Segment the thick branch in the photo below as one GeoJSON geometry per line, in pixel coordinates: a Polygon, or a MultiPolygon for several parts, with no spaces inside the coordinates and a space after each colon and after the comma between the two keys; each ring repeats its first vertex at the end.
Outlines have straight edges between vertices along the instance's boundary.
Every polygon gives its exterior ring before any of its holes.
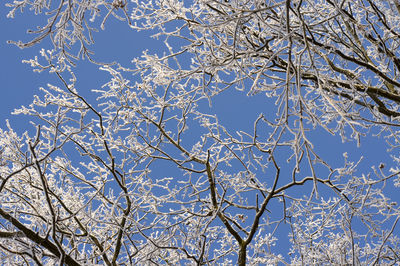
{"type": "MultiPolygon", "coordinates": [[[[18,229],[29,239],[40,246],[44,247],[57,257],[60,258],[62,254],[59,251],[58,247],[47,238],[43,238],[41,237],[35,232],[28,228],[11,215],[0,208],[0,215],[18,229]]],[[[78,266],[82,264],[80,264],[67,254],[64,254],[64,258],[65,258],[64,262],[68,265],[78,266]]]]}

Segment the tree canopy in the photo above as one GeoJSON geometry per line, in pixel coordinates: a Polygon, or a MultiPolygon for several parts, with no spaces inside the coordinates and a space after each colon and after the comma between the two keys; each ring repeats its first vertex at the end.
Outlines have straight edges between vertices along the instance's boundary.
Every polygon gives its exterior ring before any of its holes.
{"type": "Polygon", "coordinates": [[[29,12],[46,18],[44,24],[32,26],[30,42],[9,41],[21,48],[43,47],[39,56],[25,61],[36,71],[52,73],[58,81],[39,90],[30,105],[15,110],[14,114],[29,115],[34,130],[18,135],[11,125],[0,130],[0,259],[8,264],[125,265],[233,265],[272,265],[276,264],[301,265],[333,264],[338,265],[400,264],[399,220],[400,212],[393,190],[400,186],[399,127],[400,105],[400,1],[340,0],[196,0],[192,1],[88,0],[50,1],[8,0],[9,17],[18,20],[29,12]],[[102,55],[91,49],[98,29],[106,31],[109,20],[118,20],[132,29],[132,36],[139,31],[148,32],[161,47],[154,54],[146,50],[129,64],[102,61],[102,55]],[[343,157],[329,156],[315,145],[322,136],[329,142],[339,136],[342,142],[366,146],[370,138],[379,139],[392,158],[368,169],[360,169],[360,161],[353,161],[348,157],[352,151],[344,145],[338,148],[343,157]],[[76,82],[86,77],[76,70],[82,59],[97,65],[110,77],[107,83],[93,91],[93,98],[76,82]],[[244,120],[237,117],[237,123],[229,124],[223,119],[225,108],[244,115],[244,120]],[[289,246],[285,254],[276,247],[289,246]]]}

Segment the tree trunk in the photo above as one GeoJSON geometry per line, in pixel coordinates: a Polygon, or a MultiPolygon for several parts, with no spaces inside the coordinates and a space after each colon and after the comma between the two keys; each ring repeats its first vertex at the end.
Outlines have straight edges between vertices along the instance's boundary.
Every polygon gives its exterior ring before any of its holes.
{"type": "Polygon", "coordinates": [[[238,265],[241,266],[245,266],[246,264],[246,245],[240,245],[239,255],[238,260],[238,265]]]}

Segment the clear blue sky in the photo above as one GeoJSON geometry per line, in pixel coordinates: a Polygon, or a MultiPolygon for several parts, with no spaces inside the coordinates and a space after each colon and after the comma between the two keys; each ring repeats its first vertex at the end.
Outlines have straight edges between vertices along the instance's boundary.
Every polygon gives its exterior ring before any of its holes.
{"type": "MultiPolygon", "coordinates": [[[[0,97],[0,126],[4,128],[4,124],[5,119],[10,117],[10,112],[21,105],[26,105],[30,103],[34,94],[38,94],[38,87],[46,87],[46,84],[52,82],[57,83],[55,77],[46,73],[34,73],[32,68],[27,64],[22,63],[22,60],[30,59],[39,54],[40,49],[45,45],[44,49],[51,49],[51,45],[48,38],[40,44],[26,49],[21,49],[14,45],[5,43],[9,40],[18,41],[28,41],[32,39],[33,35],[27,33],[27,29],[33,29],[38,25],[42,25],[44,16],[35,16],[27,9],[22,15],[19,11],[14,19],[6,18],[8,8],[3,5],[0,9],[0,53],[1,57],[0,66],[0,75],[2,95],[0,97]]],[[[105,31],[100,31],[94,34],[96,44],[89,46],[95,53],[94,58],[103,62],[111,62],[117,60],[123,65],[127,66],[134,57],[140,55],[141,51],[148,49],[151,51],[157,50],[157,44],[151,41],[146,33],[135,33],[125,24],[118,21],[111,16],[106,25],[105,31]]],[[[105,72],[98,70],[98,66],[89,63],[87,60],[77,62],[77,66],[75,70],[78,76],[78,85],[80,92],[88,92],[104,84],[109,78],[105,72]]]]}
{"type": "MultiPolygon", "coordinates": [[[[30,66],[21,62],[24,59],[29,59],[37,55],[41,47],[36,46],[22,50],[14,45],[7,44],[6,40],[29,40],[30,36],[25,32],[30,26],[39,21],[27,11],[23,14],[18,14],[17,18],[11,19],[6,18],[7,9],[3,5],[0,9],[0,82],[1,86],[0,107],[0,127],[5,128],[5,119],[9,118],[13,126],[21,132],[28,128],[28,120],[10,115],[11,111],[21,105],[27,105],[32,101],[33,95],[38,93],[38,87],[45,87],[47,83],[54,81],[54,77],[44,73],[39,74],[33,72],[30,66]]],[[[96,44],[90,47],[95,51],[95,57],[100,61],[111,61],[116,60],[127,66],[132,58],[140,55],[141,51],[145,49],[157,52],[159,44],[149,38],[143,33],[135,33],[126,25],[110,17],[105,31],[94,34],[96,44]]],[[[324,132],[318,131],[312,133],[316,150],[332,161],[339,160],[341,165],[343,161],[342,153],[347,150],[351,159],[358,160],[362,154],[364,158],[361,171],[368,172],[372,165],[379,165],[381,161],[392,162],[388,156],[382,139],[370,138],[362,138],[362,148],[357,148],[355,142],[342,144],[338,136],[333,137],[324,132]]],[[[228,101],[224,98],[218,97],[215,103],[223,121],[231,128],[242,128],[244,123],[254,123],[248,119],[250,112],[254,106],[254,102],[249,102],[239,92],[232,92],[228,101]]],[[[91,64],[86,61],[79,61],[76,70],[78,81],[78,91],[90,94],[90,90],[98,88],[108,80],[106,73],[98,71],[98,66],[91,64]]],[[[265,106],[266,111],[269,106],[265,106]]]]}
{"type": "MultiPolygon", "coordinates": [[[[28,11],[22,14],[18,13],[15,19],[6,18],[7,10],[4,6],[0,10],[0,77],[2,94],[0,98],[0,126],[5,127],[5,119],[10,118],[11,124],[26,128],[26,121],[22,122],[20,117],[10,116],[11,111],[21,105],[26,105],[30,103],[34,94],[38,94],[38,88],[55,81],[55,77],[45,73],[35,73],[29,65],[20,62],[24,59],[29,59],[37,55],[41,47],[37,46],[21,49],[11,44],[7,44],[6,40],[23,41],[31,40],[31,36],[25,32],[35,23],[39,23],[41,17],[34,16],[28,11]]],[[[100,31],[94,34],[95,44],[89,47],[95,52],[94,58],[105,62],[118,61],[124,65],[129,66],[131,59],[140,55],[143,50],[147,49],[151,52],[158,52],[160,44],[150,38],[143,32],[138,33],[133,31],[125,24],[110,17],[106,25],[105,31],[100,31]]],[[[330,143],[327,147],[322,148],[321,152],[327,155],[334,154],[341,155],[337,145],[343,149],[351,149],[350,156],[356,159],[362,154],[366,155],[365,161],[366,165],[379,164],[386,152],[382,144],[383,139],[367,138],[362,139],[362,149],[357,148],[355,143],[342,144],[338,137],[333,138],[322,132],[317,132],[321,137],[315,139],[316,146],[325,146],[330,143]]],[[[254,101],[249,101],[239,93],[234,93],[228,101],[222,97],[217,98],[215,104],[217,111],[221,111],[221,117],[229,126],[243,129],[243,123],[253,124],[248,118],[247,109],[254,111],[254,101]],[[243,108],[235,108],[239,105],[243,108]]],[[[76,72],[78,79],[78,88],[80,92],[89,93],[93,89],[98,88],[106,82],[108,78],[106,73],[98,70],[98,66],[91,64],[86,60],[77,62],[76,72]]],[[[44,43],[49,48],[49,40],[44,43]]],[[[256,104],[263,104],[260,100],[256,104]]]]}

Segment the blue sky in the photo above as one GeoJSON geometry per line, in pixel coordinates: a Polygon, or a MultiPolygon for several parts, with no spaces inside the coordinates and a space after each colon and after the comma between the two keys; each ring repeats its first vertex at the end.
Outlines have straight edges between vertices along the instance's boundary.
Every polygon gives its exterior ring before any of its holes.
{"type": "MultiPolygon", "coordinates": [[[[35,73],[29,64],[22,63],[22,60],[28,60],[38,55],[41,48],[51,49],[51,45],[49,39],[45,39],[41,44],[26,49],[22,49],[12,44],[7,44],[7,40],[18,41],[28,41],[32,39],[34,35],[28,34],[27,30],[38,25],[42,25],[43,20],[43,16],[34,16],[28,9],[23,13],[17,12],[15,19],[6,18],[8,9],[3,6],[0,10],[0,53],[1,57],[0,70],[1,89],[3,93],[0,99],[0,124],[3,128],[5,119],[10,117],[10,112],[21,105],[28,105],[32,100],[33,95],[38,93],[38,87],[46,87],[47,83],[56,82],[55,77],[44,72],[40,73],[35,73]]],[[[144,49],[156,50],[157,46],[144,32],[132,34],[133,32],[126,24],[118,22],[111,16],[106,25],[105,31],[101,31],[94,33],[95,39],[95,43],[89,47],[95,52],[94,59],[104,62],[110,62],[118,60],[122,65],[128,65],[134,56],[138,56],[144,49]]],[[[107,82],[109,77],[106,73],[99,70],[99,66],[89,63],[88,60],[79,60],[75,69],[78,76],[78,86],[81,92],[89,92],[93,89],[97,88],[107,82]]]]}
{"type": "MultiPolygon", "coordinates": [[[[6,40],[30,40],[29,36],[25,31],[41,19],[30,15],[28,11],[23,14],[18,14],[14,20],[6,18],[7,9],[3,7],[0,10],[0,82],[1,86],[0,109],[0,127],[5,128],[5,119],[10,119],[11,125],[20,133],[29,128],[27,118],[11,116],[11,111],[21,105],[27,105],[32,101],[33,95],[38,93],[38,87],[45,87],[47,83],[55,81],[54,77],[46,73],[35,73],[30,66],[21,62],[24,59],[29,59],[37,55],[41,47],[36,46],[22,50],[14,45],[7,44],[6,40]]],[[[133,32],[126,24],[117,21],[110,17],[105,30],[94,34],[96,43],[90,47],[96,52],[94,58],[104,62],[118,61],[123,65],[129,66],[130,60],[135,57],[140,55],[141,51],[147,49],[151,52],[159,51],[160,44],[151,39],[144,33],[133,32]]],[[[371,171],[371,166],[377,166],[381,161],[391,162],[385,147],[384,140],[370,137],[362,138],[360,149],[355,142],[342,143],[338,136],[333,137],[324,131],[319,130],[312,133],[315,149],[331,161],[342,164],[343,160],[342,153],[348,150],[349,158],[357,161],[363,154],[364,158],[359,173],[371,171]]],[[[223,94],[217,97],[214,103],[215,111],[219,113],[221,121],[230,129],[246,129],[246,124],[251,126],[253,122],[247,118],[258,110],[268,108],[262,106],[264,100],[248,101],[241,92],[231,92],[227,94],[223,94]]],[[[78,79],[77,87],[80,92],[89,95],[91,90],[98,88],[108,80],[108,74],[100,71],[97,66],[85,60],[77,62],[76,72],[78,79]]],[[[42,44],[49,44],[48,40],[42,44]]]]}
{"type": "MultiPolygon", "coordinates": [[[[49,40],[44,41],[41,45],[23,49],[11,44],[6,44],[7,40],[21,41],[29,41],[33,36],[25,32],[35,23],[40,23],[42,17],[33,15],[28,9],[22,14],[18,12],[15,19],[6,18],[7,8],[0,8],[0,53],[1,57],[0,66],[0,75],[2,95],[0,99],[0,126],[5,127],[5,119],[11,118],[11,122],[19,125],[20,119],[10,115],[12,110],[22,105],[27,105],[32,101],[33,95],[38,94],[38,87],[46,87],[47,83],[55,82],[55,77],[44,72],[36,74],[28,64],[23,64],[21,60],[34,58],[38,54],[43,44],[50,48],[49,40]]],[[[99,61],[108,62],[117,61],[128,67],[133,57],[140,56],[142,51],[147,49],[151,53],[159,51],[162,44],[150,38],[148,33],[132,31],[127,25],[110,17],[106,24],[105,30],[94,33],[95,43],[89,47],[95,52],[94,58],[99,61]]],[[[244,110],[251,110],[256,111],[255,103],[246,99],[241,92],[229,93],[229,102],[224,97],[228,94],[223,94],[215,99],[214,109],[220,113],[222,121],[233,128],[240,129],[247,128],[243,124],[252,125],[248,118],[248,114],[244,110]],[[244,108],[235,108],[239,106],[244,108]]],[[[317,149],[319,145],[326,144],[326,139],[335,144],[329,150],[321,149],[322,153],[330,154],[333,150],[337,150],[337,144],[343,148],[352,150],[351,154],[355,159],[365,153],[368,164],[380,164],[379,158],[386,155],[381,139],[371,138],[362,138],[362,148],[357,148],[354,142],[342,144],[339,137],[332,137],[327,133],[319,131],[315,133],[322,136],[315,138],[317,149]],[[375,156],[379,149],[381,156],[375,156]],[[373,150],[373,155],[368,152],[373,150]]],[[[80,92],[89,93],[93,89],[98,88],[106,82],[109,76],[104,72],[100,71],[96,65],[90,63],[86,60],[79,60],[75,69],[78,79],[77,86],[80,92]]],[[[257,105],[262,104],[262,100],[256,99],[257,105]]],[[[20,127],[25,127],[22,122],[20,127]]]]}

